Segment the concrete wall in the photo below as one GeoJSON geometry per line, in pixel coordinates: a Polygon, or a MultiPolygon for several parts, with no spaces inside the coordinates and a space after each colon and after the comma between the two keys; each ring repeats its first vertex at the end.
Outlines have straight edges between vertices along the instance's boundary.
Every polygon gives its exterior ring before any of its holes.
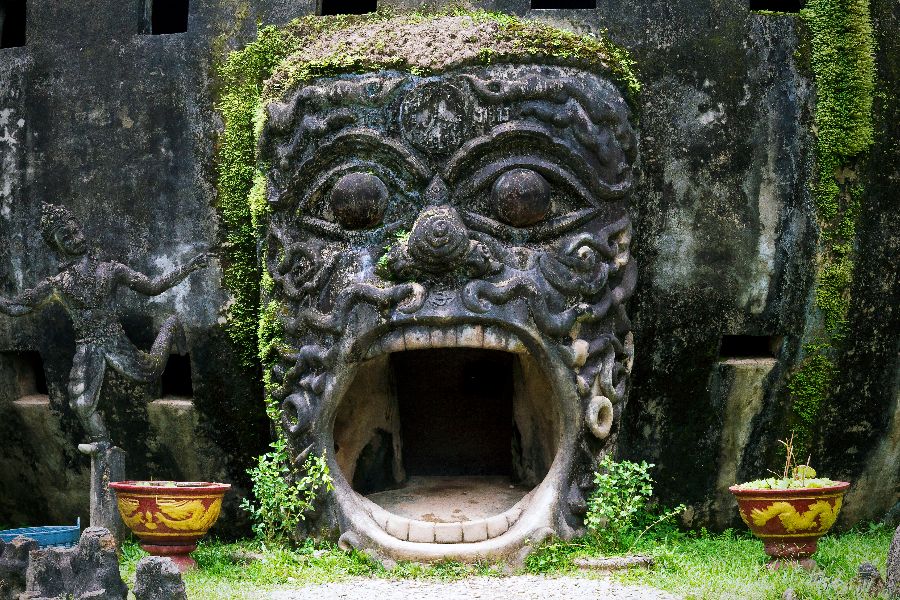
{"type": "MultiPolygon", "coordinates": [[[[752,15],[745,0],[598,0],[597,10],[536,11],[520,0],[489,0],[479,6],[538,18],[582,33],[608,29],[612,38],[632,51],[643,87],[639,113],[641,177],[634,208],[640,281],[630,308],[635,327],[637,356],[621,454],[658,463],[658,490],[668,502],[687,501],[690,523],[722,527],[734,523],[736,512],[724,488],[735,480],[760,476],[771,463],[786,409],[785,375],[796,365],[802,333],[809,326],[817,230],[809,186],[813,163],[811,127],[814,93],[796,17],[752,15]],[[718,355],[722,335],[769,336],[778,348],[763,364],[718,355]]],[[[10,295],[57,271],[55,259],[37,230],[41,201],[62,202],[80,217],[102,256],[157,275],[217,242],[214,149],[221,124],[213,108],[218,93],[214,65],[255,36],[256,23],[281,23],[316,10],[313,0],[191,0],[188,32],[160,36],[138,34],[143,12],[142,0],[28,0],[27,46],[0,50],[0,293],[10,295]]],[[[137,386],[109,373],[101,403],[134,477],[215,479],[237,483],[238,496],[247,486],[244,470],[269,441],[257,371],[242,367],[222,325],[229,300],[216,262],[176,289],[152,300],[124,291],[119,298],[122,318],[132,339],[146,350],[166,316],[177,311],[186,323],[194,395],[188,399],[160,399],[159,385],[137,386]]],[[[897,281],[898,247],[896,190],[896,107],[879,113],[880,127],[895,137],[878,142],[882,158],[865,176],[872,183],[859,228],[859,276],[853,288],[852,323],[863,333],[848,346],[815,458],[832,475],[860,481],[846,508],[853,519],[878,517],[896,501],[898,420],[897,281]]],[[[64,522],[87,514],[88,462],[74,448],[84,437],[66,402],[65,388],[74,348],[73,330],[61,308],[52,306],[37,315],[0,320],[0,456],[0,525],[64,522]],[[39,351],[48,383],[46,398],[25,394],[12,372],[13,351],[39,351]]],[[[887,0],[874,0],[882,77],[897,78],[896,9],[887,0]]],[[[232,500],[222,531],[238,532],[245,525],[232,500]]],[[[401,8],[409,1],[382,2],[401,8]]]]}

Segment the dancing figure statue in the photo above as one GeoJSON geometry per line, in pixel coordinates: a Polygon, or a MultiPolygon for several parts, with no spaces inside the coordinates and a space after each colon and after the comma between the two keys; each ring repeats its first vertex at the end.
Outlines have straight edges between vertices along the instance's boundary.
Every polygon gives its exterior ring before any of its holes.
{"type": "Polygon", "coordinates": [[[45,203],[42,207],[41,231],[45,241],[59,253],[62,261],[60,272],[12,298],[0,298],[0,312],[12,316],[24,315],[55,299],[62,304],[72,320],[76,335],[76,352],[73,360],[68,387],[70,404],[90,437],[90,443],[78,446],[84,453],[94,454],[110,448],[109,432],[98,409],[100,393],[107,365],[131,380],[143,383],[150,382],[159,377],[164,369],[173,339],[182,335],[178,317],[173,315],[166,320],[149,353],[140,350],[127,338],[116,313],[115,301],[117,289],[122,285],[147,296],[158,295],[180,283],[191,273],[207,265],[207,257],[204,252],[173,271],[156,278],[151,278],[120,263],[99,261],[89,250],[81,226],[69,210],[64,207],[45,203]]]}

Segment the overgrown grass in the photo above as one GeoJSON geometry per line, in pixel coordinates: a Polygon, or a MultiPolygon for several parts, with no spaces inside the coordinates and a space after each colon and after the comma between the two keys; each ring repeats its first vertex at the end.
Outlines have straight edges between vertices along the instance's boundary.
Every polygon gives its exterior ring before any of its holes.
{"type": "MultiPolygon", "coordinates": [[[[765,566],[768,561],[761,542],[751,536],[749,532],[729,530],[721,534],[698,533],[686,534],[673,531],[639,540],[632,552],[654,556],[655,566],[650,570],[633,569],[613,575],[620,582],[653,586],[689,599],[780,599],[787,588],[795,589],[796,597],[804,600],[865,599],[873,598],[852,584],[860,563],[867,561],[876,565],[883,573],[888,549],[893,532],[879,524],[867,528],[821,538],[815,558],[819,567],[810,573],[798,567],[771,571],[765,566]]],[[[544,573],[574,572],[573,561],[576,557],[603,554],[596,546],[585,540],[575,544],[550,544],[528,557],[528,567],[531,572],[544,573]]]]}
{"type": "MultiPolygon", "coordinates": [[[[612,575],[620,582],[653,586],[690,599],[748,598],[753,600],[780,599],[786,589],[793,588],[798,598],[806,600],[871,599],[851,582],[861,561],[873,562],[883,573],[892,532],[879,524],[843,534],[827,536],[820,541],[816,559],[819,567],[811,573],[800,569],[767,570],[762,544],[745,532],[728,531],[722,534],[684,533],[671,530],[640,539],[633,551],[653,555],[656,566],[651,570],[632,570],[612,575]]],[[[466,565],[450,562],[429,566],[416,563],[400,563],[390,571],[360,552],[342,552],[333,546],[308,542],[299,549],[265,547],[254,541],[232,543],[202,542],[194,555],[200,567],[185,576],[189,598],[197,600],[259,598],[265,591],[278,587],[293,587],[335,581],[357,576],[399,579],[422,578],[450,580],[473,576],[500,576],[507,572],[503,565],[491,564],[466,565]]],[[[550,542],[529,557],[525,572],[553,575],[576,573],[573,559],[580,556],[603,554],[603,549],[586,539],[568,543],[550,542]]],[[[145,554],[134,543],[123,546],[122,573],[126,581],[133,585],[135,564],[145,554]]],[[[593,573],[585,573],[586,577],[598,577],[593,573]]]]}

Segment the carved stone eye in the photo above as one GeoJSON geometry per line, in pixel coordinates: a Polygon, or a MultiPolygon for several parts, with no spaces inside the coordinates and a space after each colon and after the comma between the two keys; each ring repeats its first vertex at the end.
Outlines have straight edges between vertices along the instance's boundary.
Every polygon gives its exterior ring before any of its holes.
{"type": "Polygon", "coordinates": [[[340,225],[347,229],[363,229],[372,227],[381,222],[388,203],[388,189],[379,177],[369,173],[352,173],[342,176],[335,184],[331,190],[329,199],[333,215],[340,225]]]}
{"type": "Polygon", "coordinates": [[[503,221],[516,227],[522,227],[534,224],[544,219],[550,208],[550,185],[542,175],[529,169],[520,168],[507,171],[497,178],[492,189],[492,203],[497,216],[503,221]]]}

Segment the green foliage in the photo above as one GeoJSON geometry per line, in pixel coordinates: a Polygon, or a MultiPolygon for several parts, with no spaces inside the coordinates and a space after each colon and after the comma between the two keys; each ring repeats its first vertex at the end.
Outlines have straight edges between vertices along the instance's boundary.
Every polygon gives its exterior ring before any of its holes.
{"type": "Polygon", "coordinates": [[[720,534],[701,533],[664,539],[645,539],[637,550],[653,556],[656,567],[650,570],[634,569],[616,575],[619,582],[649,585],[663,589],[681,597],[692,599],[751,598],[755,600],[780,600],[787,589],[793,589],[794,597],[806,600],[869,600],[873,597],[853,583],[859,564],[865,561],[871,562],[883,571],[890,541],[890,532],[881,525],[861,529],[841,535],[828,535],[820,539],[815,557],[817,568],[810,573],[801,567],[772,570],[765,568],[768,559],[763,550],[763,544],[745,531],[726,531],[720,534]]]}
{"type": "Polygon", "coordinates": [[[253,131],[253,118],[258,104],[262,82],[291,48],[291,35],[272,28],[261,29],[257,40],[242,50],[232,53],[218,71],[223,94],[217,106],[225,126],[218,144],[218,210],[221,220],[223,258],[223,285],[234,297],[228,311],[228,334],[239,351],[244,364],[251,367],[257,365],[258,341],[258,308],[261,277],[256,252],[259,229],[259,199],[265,190],[259,190],[250,198],[251,189],[261,180],[255,166],[255,137],[253,131]]]}
{"type": "Polygon", "coordinates": [[[388,254],[394,244],[399,243],[402,245],[407,243],[407,242],[412,232],[400,229],[393,234],[392,238],[387,241],[383,248],[384,252],[379,258],[376,264],[376,272],[381,278],[390,279],[390,274],[387,269],[388,254]]]}
{"type": "Polygon", "coordinates": [[[791,394],[794,425],[792,432],[800,454],[807,453],[811,443],[811,433],[817,425],[822,406],[830,390],[836,374],[836,367],[827,352],[830,347],[823,344],[809,344],[804,347],[806,355],[797,371],[793,374],[788,383],[788,388],[791,394]]]}
{"type": "Polygon", "coordinates": [[[815,127],[816,145],[816,182],[813,192],[817,210],[820,233],[815,295],[815,305],[822,315],[822,326],[804,350],[805,357],[789,380],[788,386],[792,400],[791,429],[802,452],[809,449],[821,411],[828,397],[835,372],[833,356],[845,335],[854,267],[853,250],[856,222],[863,190],[855,181],[854,165],[873,142],[872,106],[875,83],[874,40],[868,0],[809,0],[801,14],[810,32],[811,65],[816,86],[815,127]]]}
{"type": "Polygon", "coordinates": [[[627,461],[616,462],[607,454],[594,477],[595,489],[589,498],[585,524],[589,532],[602,546],[615,550],[622,550],[632,545],[651,528],[671,519],[685,510],[683,504],[671,510],[661,510],[650,502],[653,493],[652,480],[649,470],[654,466],[643,461],[639,463],[627,461]]]}
{"type": "Polygon", "coordinates": [[[304,476],[297,479],[291,468],[291,457],[284,439],[279,439],[271,444],[272,451],[258,457],[257,466],[247,470],[253,482],[253,492],[257,503],[251,503],[247,498],[242,501],[241,507],[249,512],[254,522],[253,530],[259,539],[268,542],[289,542],[296,534],[297,528],[309,512],[314,509],[314,502],[320,493],[333,490],[332,479],[324,456],[309,455],[303,467],[304,476]]]}

